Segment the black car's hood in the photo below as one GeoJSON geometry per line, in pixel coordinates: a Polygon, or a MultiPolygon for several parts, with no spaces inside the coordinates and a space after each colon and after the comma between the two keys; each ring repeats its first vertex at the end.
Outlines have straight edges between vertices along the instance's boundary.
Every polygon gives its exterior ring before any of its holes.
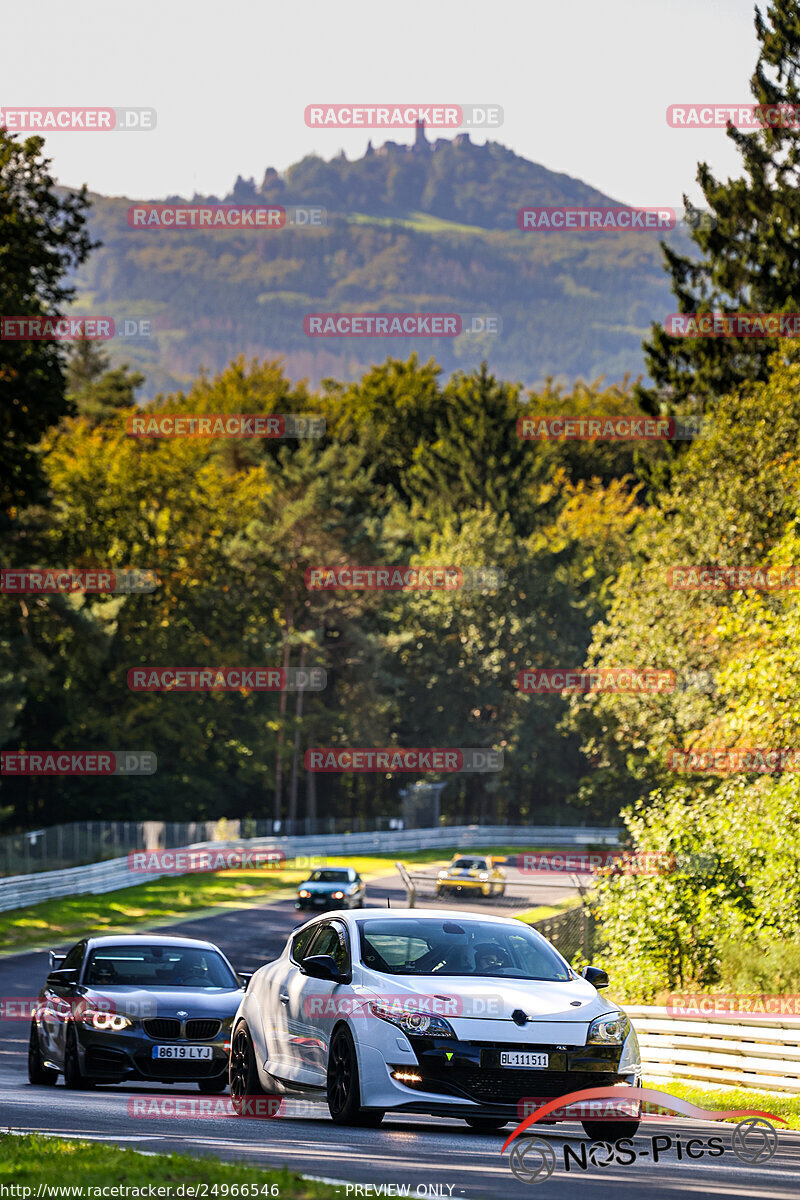
{"type": "Polygon", "coordinates": [[[179,1011],[188,1014],[188,1018],[203,1017],[216,1017],[222,1019],[235,1014],[244,995],[241,988],[217,989],[184,987],[176,988],[145,988],[109,985],[102,987],[80,987],[76,990],[89,1006],[134,1017],[176,1017],[179,1011]]]}

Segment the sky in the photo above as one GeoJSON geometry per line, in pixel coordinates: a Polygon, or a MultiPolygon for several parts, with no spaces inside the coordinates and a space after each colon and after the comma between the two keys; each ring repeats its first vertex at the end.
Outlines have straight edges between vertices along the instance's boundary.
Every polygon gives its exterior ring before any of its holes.
{"type": "Polygon", "coordinates": [[[306,155],[361,157],[368,139],[409,141],[414,133],[403,131],[315,129],[305,125],[305,106],[318,103],[481,103],[501,105],[505,123],[490,136],[526,158],[581,179],[619,201],[642,206],[678,205],[684,192],[697,203],[696,164],[704,160],[720,178],[740,175],[740,160],[723,130],[671,130],[664,114],[669,103],[746,103],[757,54],[753,0],[496,0],[408,0],[386,4],[369,0],[137,0],[128,6],[101,0],[37,0],[37,4],[3,6],[3,43],[22,50],[4,56],[0,86],[0,106],[137,106],[157,109],[157,128],[149,132],[62,132],[46,137],[53,173],[62,184],[138,199],[229,193],[237,174],[260,182],[267,165],[282,171],[306,155]]]}

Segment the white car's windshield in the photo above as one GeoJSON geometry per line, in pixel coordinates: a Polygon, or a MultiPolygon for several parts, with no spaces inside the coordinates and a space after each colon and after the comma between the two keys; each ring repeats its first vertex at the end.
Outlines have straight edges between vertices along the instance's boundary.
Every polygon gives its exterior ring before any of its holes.
{"type": "Polygon", "coordinates": [[[410,917],[406,920],[369,919],[360,924],[361,961],[371,969],[394,975],[495,977],[566,982],[573,977],[568,967],[543,938],[521,923],[518,928],[476,920],[441,920],[410,917]]]}

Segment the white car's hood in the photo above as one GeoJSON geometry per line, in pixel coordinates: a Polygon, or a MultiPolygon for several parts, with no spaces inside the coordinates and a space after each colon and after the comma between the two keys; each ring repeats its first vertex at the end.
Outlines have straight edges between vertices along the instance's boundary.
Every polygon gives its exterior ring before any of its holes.
{"type": "Polygon", "coordinates": [[[356,991],[396,1007],[442,1016],[449,1020],[454,1018],[486,1020],[513,1021],[512,1014],[518,1010],[524,1013],[530,1022],[559,1020],[584,1024],[605,1013],[617,1010],[617,1006],[601,997],[593,986],[581,978],[565,982],[556,982],[493,977],[481,978],[458,976],[392,976],[361,968],[361,986],[356,991]]]}

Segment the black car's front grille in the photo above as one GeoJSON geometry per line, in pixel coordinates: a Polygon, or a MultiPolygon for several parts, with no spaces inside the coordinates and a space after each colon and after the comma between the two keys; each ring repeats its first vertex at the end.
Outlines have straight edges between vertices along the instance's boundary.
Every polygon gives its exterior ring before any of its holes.
{"type": "Polygon", "coordinates": [[[215,1038],[219,1033],[222,1026],[221,1020],[215,1019],[190,1019],[186,1021],[185,1031],[185,1035],[188,1040],[207,1040],[215,1038]]]}
{"type": "Polygon", "coordinates": [[[152,1018],[144,1021],[143,1024],[145,1031],[151,1038],[179,1038],[181,1035],[181,1024],[180,1020],[172,1018],[152,1018]]]}
{"type": "Polygon", "coordinates": [[[155,1078],[179,1080],[204,1078],[221,1074],[226,1068],[226,1061],[220,1058],[201,1060],[185,1060],[155,1059],[149,1058],[144,1055],[137,1055],[137,1064],[142,1074],[155,1078]]]}
{"type": "Polygon", "coordinates": [[[425,1070],[420,1090],[441,1091],[451,1095],[461,1093],[478,1102],[517,1105],[522,1100],[534,1098],[555,1098],[580,1089],[607,1086],[619,1082],[616,1074],[602,1072],[568,1072],[541,1070],[528,1071],[520,1069],[457,1069],[430,1074],[425,1070]]]}

